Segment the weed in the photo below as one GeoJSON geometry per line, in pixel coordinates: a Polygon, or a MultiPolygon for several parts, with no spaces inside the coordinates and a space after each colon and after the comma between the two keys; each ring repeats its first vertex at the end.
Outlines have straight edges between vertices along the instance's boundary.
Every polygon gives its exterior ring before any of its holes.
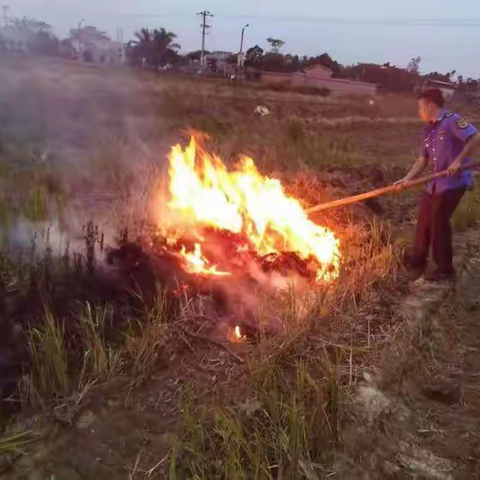
{"type": "Polygon", "coordinates": [[[84,360],[79,382],[81,388],[87,383],[94,381],[106,382],[120,375],[122,371],[123,363],[119,352],[113,346],[108,346],[105,333],[106,328],[111,326],[113,313],[111,307],[93,307],[87,302],[86,306],[81,310],[78,316],[79,320],[80,333],[84,349],[84,360]]]}
{"type": "Polygon", "coordinates": [[[5,438],[0,438],[0,456],[11,454],[24,454],[23,448],[34,441],[38,440],[38,436],[33,431],[29,430],[18,433],[5,438]]]}
{"type": "Polygon", "coordinates": [[[71,385],[68,370],[68,364],[65,333],[65,323],[55,318],[51,311],[46,306],[43,318],[43,327],[29,329],[29,347],[31,359],[31,371],[24,378],[24,385],[27,397],[33,404],[39,404],[44,407],[47,402],[63,398],[71,392],[71,385]]]}
{"type": "Polygon", "coordinates": [[[480,190],[477,188],[466,194],[465,198],[461,202],[454,214],[452,220],[452,226],[457,231],[462,231],[477,224],[480,219],[480,190]]]}
{"type": "Polygon", "coordinates": [[[262,370],[262,382],[254,382],[253,387],[243,402],[237,402],[229,408],[216,408],[210,416],[205,412],[193,422],[190,410],[185,416],[183,438],[179,455],[173,460],[188,478],[222,478],[234,479],[253,478],[266,479],[283,478],[287,479],[314,478],[323,471],[326,459],[325,453],[334,433],[331,425],[336,425],[336,419],[328,419],[328,411],[334,413],[335,408],[330,405],[339,402],[337,391],[332,395],[326,382],[312,375],[323,370],[321,362],[315,361],[294,360],[289,367],[272,365],[269,376],[262,370]]]}
{"type": "MultiPolygon", "coordinates": [[[[169,313],[168,296],[166,291],[157,286],[157,294],[155,295],[152,307],[146,307],[141,321],[135,321],[133,327],[127,337],[125,348],[126,353],[131,363],[131,369],[130,376],[132,385],[137,385],[143,382],[150,374],[154,365],[158,362],[163,347],[164,347],[168,332],[167,328],[170,320],[169,313]]],[[[136,295],[142,304],[146,306],[146,303],[140,294],[136,295]]]]}

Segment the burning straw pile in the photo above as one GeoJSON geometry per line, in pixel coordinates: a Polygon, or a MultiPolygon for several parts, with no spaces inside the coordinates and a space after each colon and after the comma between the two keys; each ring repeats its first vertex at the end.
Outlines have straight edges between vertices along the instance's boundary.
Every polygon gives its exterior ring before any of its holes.
{"type": "Polygon", "coordinates": [[[280,181],[260,174],[251,158],[243,157],[233,169],[229,170],[219,157],[210,154],[200,145],[198,137],[193,137],[186,149],[176,145],[170,154],[168,199],[165,203],[164,193],[157,198],[159,230],[146,248],[155,263],[160,277],[170,277],[175,292],[214,292],[214,296],[223,298],[222,304],[230,306],[230,311],[240,308],[253,313],[250,307],[253,296],[260,290],[270,292],[287,289],[293,282],[297,288],[307,288],[330,283],[338,277],[340,266],[340,242],[332,231],[312,222],[298,200],[287,195],[280,181]]]}

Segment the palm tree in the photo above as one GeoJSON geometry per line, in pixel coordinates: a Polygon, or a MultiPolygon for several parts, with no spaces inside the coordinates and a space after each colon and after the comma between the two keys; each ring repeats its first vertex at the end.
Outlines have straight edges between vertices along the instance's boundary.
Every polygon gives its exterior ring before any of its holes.
{"type": "Polygon", "coordinates": [[[136,63],[140,62],[145,63],[149,68],[157,69],[175,61],[178,55],[176,51],[181,48],[179,44],[173,41],[178,37],[172,32],[167,32],[164,28],[151,30],[144,28],[135,33],[137,40],[130,42],[129,47],[130,56],[136,63]]]}
{"type": "Polygon", "coordinates": [[[274,53],[279,53],[280,48],[284,45],[285,45],[285,42],[280,39],[270,38],[268,38],[267,41],[271,46],[273,54],[274,53]]]}

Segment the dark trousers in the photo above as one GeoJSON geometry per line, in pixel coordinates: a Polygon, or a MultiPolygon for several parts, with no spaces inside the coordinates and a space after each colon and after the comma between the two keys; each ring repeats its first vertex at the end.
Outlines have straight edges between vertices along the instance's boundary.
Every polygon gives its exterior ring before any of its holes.
{"type": "Polygon", "coordinates": [[[450,221],[453,214],[466,190],[465,188],[449,190],[433,195],[425,192],[420,203],[416,237],[414,249],[414,266],[418,268],[424,268],[427,264],[428,254],[431,245],[432,248],[432,255],[439,271],[446,273],[452,272],[453,267],[452,231],[450,221]]]}

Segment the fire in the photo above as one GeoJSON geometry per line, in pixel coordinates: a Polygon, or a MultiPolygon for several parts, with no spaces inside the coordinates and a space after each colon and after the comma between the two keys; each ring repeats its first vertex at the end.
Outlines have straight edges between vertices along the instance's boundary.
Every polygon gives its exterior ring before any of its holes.
{"type": "MultiPolygon", "coordinates": [[[[331,230],[315,224],[310,220],[298,200],[286,195],[280,181],[260,174],[251,158],[243,157],[233,170],[229,171],[220,159],[206,152],[197,145],[197,140],[193,137],[188,147],[184,150],[178,145],[173,148],[170,157],[170,182],[169,187],[171,198],[168,206],[175,218],[176,224],[194,231],[197,229],[196,238],[201,238],[201,229],[206,227],[243,235],[252,249],[260,256],[285,252],[295,252],[303,261],[315,260],[317,281],[330,281],[338,276],[340,259],[340,243],[331,230]]],[[[180,254],[184,261],[184,267],[188,272],[206,275],[228,275],[230,272],[221,272],[205,257],[200,243],[196,243],[193,252],[189,252],[183,247],[180,254]]],[[[238,248],[245,249],[244,245],[238,248]]]]}
{"type": "Polygon", "coordinates": [[[246,335],[242,334],[241,328],[238,326],[236,326],[233,331],[233,333],[230,337],[230,340],[234,342],[243,342],[247,341],[247,339],[246,335]]]}
{"type": "Polygon", "coordinates": [[[201,245],[197,243],[194,248],[194,252],[187,252],[185,246],[183,246],[180,255],[185,261],[186,271],[190,273],[203,274],[207,275],[228,276],[232,274],[228,272],[221,272],[217,271],[217,266],[215,265],[208,267],[209,261],[202,255],[201,245]]]}

